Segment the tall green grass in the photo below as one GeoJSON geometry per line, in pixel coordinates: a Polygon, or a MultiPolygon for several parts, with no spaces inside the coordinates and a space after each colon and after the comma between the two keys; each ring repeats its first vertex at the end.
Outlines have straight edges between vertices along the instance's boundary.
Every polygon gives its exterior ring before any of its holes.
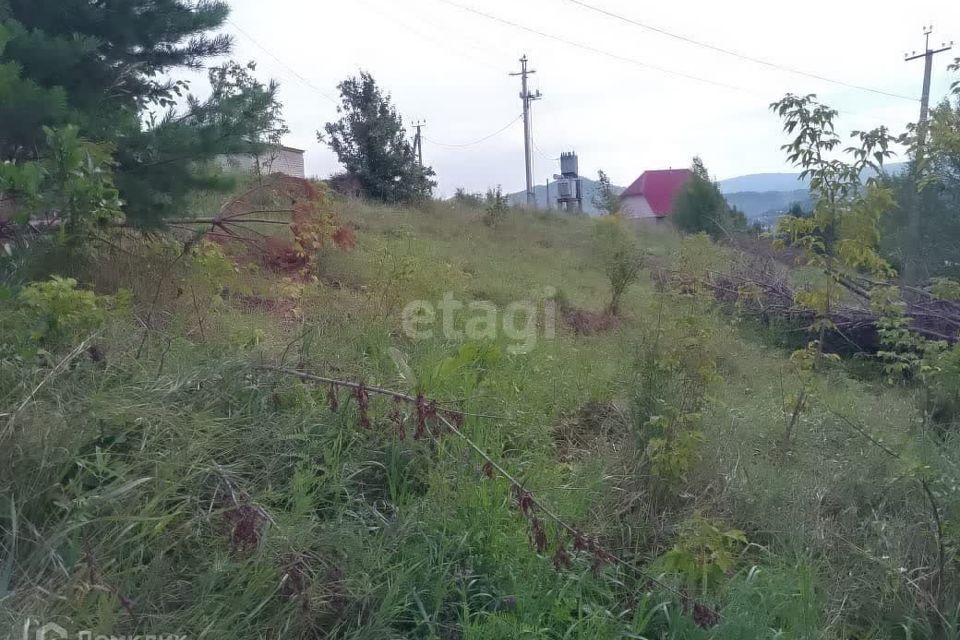
{"type": "MultiPolygon", "coordinates": [[[[441,365],[458,355],[462,339],[411,340],[400,331],[400,309],[413,298],[436,301],[443,292],[504,305],[553,287],[575,306],[601,311],[610,296],[593,254],[591,221],[515,211],[493,229],[481,223],[481,212],[436,205],[421,210],[342,202],[340,215],[358,229],[355,252],[323,251],[316,283],[300,285],[253,267],[225,273],[201,261],[182,260],[156,288],[165,257],[146,245],[98,250],[82,261],[34,258],[28,278],[20,268],[11,289],[52,269],[104,294],[131,289],[133,309],[111,313],[95,339],[101,358],[82,353],[53,376],[50,367],[74,345],[67,342],[39,360],[3,350],[0,372],[0,431],[24,399],[0,448],[0,638],[17,638],[28,619],[106,634],[179,633],[194,638],[920,638],[952,635],[957,589],[948,583],[939,620],[925,596],[935,545],[928,506],[908,471],[842,423],[841,413],[945,479],[955,472],[956,442],[934,438],[918,429],[911,392],[848,376],[841,366],[820,374],[820,391],[788,451],[780,447],[786,397],[800,386],[786,352],[759,342],[703,295],[658,289],[646,276],[623,299],[623,327],[600,335],[578,336],[566,327],[525,355],[509,353],[505,337],[494,342],[500,359],[449,371],[441,365]],[[437,399],[492,418],[467,417],[463,430],[571,524],[588,532],[642,571],[658,572],[656,558],[676,544],[680,523],[697,512],[745,532],[749,541],[727,579],[708,593],[688,595],[720,609],[720,625],[702,630],[693,622],[689,603],[637,573],[608,565],[594,572],[585,556],[560,573],[531,547],[526,523],[513,506],[508,482],[484,477],[482,460],[454,436],[418,441],[398,438],[388,419],[393,404],[374,399],[374,430],[359,429],[355,403],[342,393],[338,412],[329,409],[326,390],[256,368],[279,363],[410,392],[415,381],[437,399]],[[669,371],[697,371],[705,382],[697,425],[703,436],[695,464],[678,478],[656,478],[649,469],[644,427],[658,405],[634,411],[651,353],[684,360],[669,371]],[[564,449],[571,433],[577,438],[575,455],[564,449]]],[[[723,249],[655,227],[637,229],[650,263],[702,268],[727,260],[723,249]]],[[[661,407],[683,403],[683,377],[645,391],[661,407]]],[[[0,310],[0,343],[25,330],[13,303],[0,310]]],[[[958,504],[949,484],[936,487],[950,536],[958,504]]],[[[665,574],[657,580],[680,587],[679,577],[665,574]]]]}

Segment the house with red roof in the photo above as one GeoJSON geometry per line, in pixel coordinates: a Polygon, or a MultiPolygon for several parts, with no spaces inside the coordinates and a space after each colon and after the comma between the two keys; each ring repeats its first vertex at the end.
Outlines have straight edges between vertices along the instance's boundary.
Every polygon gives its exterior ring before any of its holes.
{"type": "Polygon", "coordinates": [[[686,183],[692,176],[692,172],[688,169],[669,169],[667,170],[649,170],[640,175],[620,196],[621,214],[628,218],[661,221],[672,212],[674,201],[686,183]]]}

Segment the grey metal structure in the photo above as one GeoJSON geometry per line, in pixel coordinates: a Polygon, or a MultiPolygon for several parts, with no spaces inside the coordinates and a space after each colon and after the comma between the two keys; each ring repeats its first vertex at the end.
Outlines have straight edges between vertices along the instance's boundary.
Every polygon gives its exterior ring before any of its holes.
{"type": "Polygon", "coordinates": [[[563,210],[581,212],[583,208],[582,184],[579,174],[578,157],[575,152],[562,152],[560,158],[561,174],[555,176],[557,189],[557,208],[563,210]]]}
{"type": "Polygon", "coordinates": [[[577,176],[579,172],[578,163],[578,157],[575,152],[566,152],[561,154],[560,158],[561,174],[564,175],[568,175],[577,176]]]}

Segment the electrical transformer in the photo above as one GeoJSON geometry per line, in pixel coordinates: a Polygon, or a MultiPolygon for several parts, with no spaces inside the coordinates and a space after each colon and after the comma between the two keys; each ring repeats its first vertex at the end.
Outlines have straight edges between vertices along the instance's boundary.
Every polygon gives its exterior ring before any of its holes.
{"type": "Polygon", "coordinates": [[[555,175],[557,190],[557,201],[558,209],[578,212],[582,211],[582,187],[578,172],[578,155],[574,152],[563,152],[560,157],[561,175],[555,175]]]}

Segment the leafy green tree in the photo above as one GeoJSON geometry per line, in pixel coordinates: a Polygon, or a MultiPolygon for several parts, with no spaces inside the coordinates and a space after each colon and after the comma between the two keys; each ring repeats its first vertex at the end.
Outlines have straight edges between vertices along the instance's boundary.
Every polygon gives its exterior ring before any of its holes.
{"type": "Polygon", "coordinates": [[[341,95],[341,103],[337,109],[340,119],[326,124],[323,132],[318,132],[318,139],[328,144],[347,171],[358,179],[367,197],[386,202],[409,202],[428,197],[435,183],[430,179],[435,175],[432,168],[419,166],[413,146],[407,138],[402,120],[392,103],[390,95],[383,92],[369,73],[361,72],[359,76],[349,78],[338,85],[341,95]]]}
{"type": "MultiPolygon", "coordinates": [[[[861,179],[864,172],[879,173],[884,160],[892,154],[889,148],[894,139],[883,126],[871,131],[855,131],[851,134],[855,144],[844,150],[851,159],[832,157],[842,142],[833,125],[838,112],[818,102],[814,95],[800,96],[790,94],[770,106],[784,120],[784,130],[796,137],[782,148],[791,162],[802,169],[800,179],[809,178],[814,207],[812,214],[804,217],[784,216],[779,219],[777,229],[779,242],[802,248],[811,264],[822,267],[831,276],[836,276],[841,268],[863,271],[879,277],[890,276],[894,272],[878,251],[879,227],[882,217],[894,207],[893,193],[873,177],[864,184],[861,179]]],[[[814,309],[819,312],[827,311],[835,294],[835,287],[823,292],[822,308],[814,309]]]]}
{"type": "Polygon", "coordinates": [[[670,218],[674,225],[682,231],[689,233],[697,233],[704,232],[716,238],[723,237],[736,231],[743,231],[747,227],[745,214],[736,209],[731,209],[721,193],[718,186],[712,181],[706,168],[699,157],[694,157],[691,168],[692,175],[676,198],[670,218]]]}
{"type": "Polygon", "coordinates": [[[822,283],[796,294],[796,304],[813,312],[815,318],[808,329],[817,337],[804,348],[795,352],[790,359],[797,364],[802,384],[799,394],[790,398],[786,408],[791,415],[784,432],[783,446],[789,446],[793,431],[816,391],[816,379],[813,374],[827,358],[837,358],[824,352],[826,333],[837,330],[832,315],[842,295],[841,281],[850,270],[865,272],[874,277],[888,277],[894,275],[891,267],[878,251],[880,219],[894,206],[893,194],[872,177],[865,185],[860,178],[865,171],[879,174],[883,161],[892,154],[889,148],[894,139],[883,126],[868,132],[855,131],[851,134],[854,144],[845,149],[846,158],[835,153],[843,141],[834,129],[837,111],[819,102],[815,95],[799,96],[788,94],[783,99],[770,105],[783,121],[783,130],[794,138],[782,147],[791,163],[801,168],[800,179],[809,178],[814,207],[812,214],[804,217],[783,216],[777,221],[776,236],[778,246],[793,246],[803,251],[809,265],[821,268],[826,276],[822,283]]]}
{"type": "Polygon", "coordinates": [[[609,215],[617,213],[620,208],[620,200],[619,195],[614,192],[609,177],[603,170],[598,170],[598,187],[592,199],[594,206],[603,213],[609,215]]]}
{"type": "Polygon", "coordinates": [[[91,142],[80,137],[77,126],[69,125],[58,129],[45,128],[46,139],[39,160],[20,163],[5,163],[0,166],[0,191],[17,199],[19,206],[19,217],[26,218],[32,213],[57,210],[63,223],[60,227],[62,237],[73,241],[83,236],[97,225],[119,221],[122,217],[119,195],[114,185],[113,174],[114,162],[108,146],[91,142]]]}

